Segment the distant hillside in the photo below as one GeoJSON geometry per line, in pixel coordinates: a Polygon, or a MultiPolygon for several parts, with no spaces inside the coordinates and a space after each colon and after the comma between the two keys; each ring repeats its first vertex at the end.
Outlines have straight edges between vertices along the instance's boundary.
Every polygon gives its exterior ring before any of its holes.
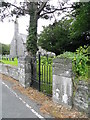
{"type": "Polygon", "coordinates": [[[0,54],[5,55],[6,54],[10,54],[10,45],[8,45],[0,43],[0,54]]]}

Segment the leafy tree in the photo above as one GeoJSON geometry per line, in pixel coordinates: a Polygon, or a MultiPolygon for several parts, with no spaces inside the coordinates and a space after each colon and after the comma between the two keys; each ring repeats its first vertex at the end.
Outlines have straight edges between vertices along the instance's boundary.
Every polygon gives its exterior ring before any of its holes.
{"type": "Polygon", "coordinates": [[[40,17],[45,18],[45,19],[52,18],[54,12],[55,13],[57,10],[58,15],[62,13],[62,12],[66,12],[70,9],[67,8],[72,8],[72,6],[66,7],[64,6],[66,2],[60,2],[60,0],[57,8],[57,6],[55,7],[54,5],[50,5],[50,2],[46,0],[44,3],[44,0],[38,0],[35,2],[28,0],[25,1],[27,2],[21,2],[19,7],[18,5],[17,7],[17,5],[6,2],[2,2],[2,9],[3,7],[2,12],[3,14],[1,16],[1,20],[7,16],[11,16],[7,12],[6,14],[6,9],[8,9],[9,13],[11,13],[11,14],[12,17],[14,13],[15,14],[18,16],[21,15],[29,14],[30,16],[29,31],[29,33],[27,43],[27,49],[31,55],[35,55],[37,51],[37,22],[40,17]],[[14,7],[11,9],[9,8],[14,7]]]}
{"type": "MultiPolygon", "coordinates": [[[[72,13],[68,14],[71,19],[71,23],[68,27],[68,33],[66,29],[66,33],[60,29],[60,26],[59,28],[58,26],[59,30],[58,29],[55,37],[55,33],[52,37],[52,33],[54,33],[54,30],[51,30],[50,27],[46,29],[44,29],[44,32],[42,32],[39,42],[39,43],[42,47],[43,48],[47,50],[55,52],[57,54],[61,53],[62,52],[68,50],[66,51],[70,51],[75,52],[77,48],[81,47],[79,46],[90,45],[90,3],[89,5],[90,1],[89,3],[83,3],[79,2],[81,3],[74,3],[73,5],[73,9],[72,13]],[[66,42],[65,37],[66,36],[67,36],[68,34],[68,37],[66,42]],[[61,40],[63,37],[63,42],[61,42],[61,40]],[[47,29],[50,29],[48,33],[47,29]],[[55,39],[58,38],[58,40],[55,39]],[[55,45],[57,44],[58,46],[55,45]],[[59,38],[57,37],[59,36],[59,38]],[[56,40],[56,44],[55,42],[56,40]],[[63,32],[60,32],[61,31],[63,32]],[[57,35],[58,33],[58,36],[57,35]]],[[[54,28],[55,30],[56,28],[56,27],[54,28]]]]}
{"type": "Polygon", "coordinates": [[[71,40],[70,39],[69,32],[70,24],[72,20],[73,19],[68,20],[62,20],[58,22],[53,24],[54,25],[49,25],[49,26],[45,28],[45,26],[43,31],[39,36],[38,42],[41,47],[49,51],[53,52],[57,55],[58,55],[63,52],[67,50],[67,47],[66,47],[69,43],[70,45],[71,40]]]}
{"type": "Polygon", "coordinates": [[[73,13],[75,17],[74,16],[74,20],[70,29],[71,33],[70,31],[71,40],[72,38],[77,45],[78,42],[78,48],[80,45],[84,46],[85,45],[89,45],[90,43],[90,2],[85,2],[87,3],[79,3],[75,4],[76,8],[74,12],[73,13]]]}
{"type": "Polygon", "coordinates": [[[10,54],[10,45],[2,44],[0,42],[0,54],[4,55],[7,54],[7,55],[10,54]]]}

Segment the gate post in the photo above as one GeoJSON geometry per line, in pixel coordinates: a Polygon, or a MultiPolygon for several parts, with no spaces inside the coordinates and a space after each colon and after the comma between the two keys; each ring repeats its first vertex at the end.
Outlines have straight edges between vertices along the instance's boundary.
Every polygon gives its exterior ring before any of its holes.
{"type": "Polygon", "coordinates": [[[72,61],[69,59],[61,58],[57,58],[53,60],[53,101],[57,102],[57,103],[65,105],[71,108],[72,106],[72,104],[73,90],[72,87],[73,87],[72,84],[73,86],[72,81],[72,61]]]}
{"type": "Polygon", "coordinates": [[[19,57],[18,60],[18,68],[19,78],[19,82],[22,86],[26,88],[26,87],[30,87],[31,81],[31,56],[28,55],[24,57],[19,57]]]}

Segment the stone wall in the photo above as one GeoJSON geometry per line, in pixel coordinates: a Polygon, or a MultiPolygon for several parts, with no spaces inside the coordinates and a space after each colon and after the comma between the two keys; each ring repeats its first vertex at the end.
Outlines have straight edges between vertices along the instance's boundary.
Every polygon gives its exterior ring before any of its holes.
{"type": "Polygon", "coordinates": [[[57,102],[58,103],[63,104],[69,107],[72,107],[72,90],[73,92],[72,87],[72,61],[69,59],[61,58],[57,58],[53,60],[53,101],[57,102]]]}
{"type": "Polygon", "coordinates": [[[90,114],[90,84],[84,81],[79,81],[79,83],[77,87],[77,89],[75,93],[75,96],[73,96],[73,87],[72,80],[73,76],[72,69],[72,61],[69,59],[61,58],[57,58],[53,60],[53,101],[58,103],[61,104],[66,105],[68,107],[73,107],[73,106],[79,110],[80,111],[82,111],[88,114],[89,118],[90,116],[89,112],[90,114]]]}
{"type": "Polygon", "coordinates": [[[22,86],[26,88],[27,87],[28,87],[32,84],[32,80],[35,79],[36,79],[36,64],[34,58],[33,58],[30,56],[25,56],[23,57],[19,57],[18,60],[18,66],[16,67],[9,65],[4,64],[0,64],[0,73],[4,74],[13,78],[19,81],[19,82],[22,86]]]}
{"type": "Polygon", "coordinates": [[[0,73],[4,74],[13,78],[17,80],[19,80],[19,76],[18,78],[19,74],[18,71],[18,67],[13,66],[4,64],[0,64],[0,73]]]}
{"type": "Polygon", "coordinates": [[[90,93],[89,92],[88,87],[88,83],[87,83],[83,81],[79,81],[79,83],[77,87],[77,88],[74,99],[74,105],[77,109],[78,108],[79,111],[83,111],[87,113],[89,113],[90,111],[88,104],[89,102],[90,104],[90,98],[88,97],[90,93]]]}

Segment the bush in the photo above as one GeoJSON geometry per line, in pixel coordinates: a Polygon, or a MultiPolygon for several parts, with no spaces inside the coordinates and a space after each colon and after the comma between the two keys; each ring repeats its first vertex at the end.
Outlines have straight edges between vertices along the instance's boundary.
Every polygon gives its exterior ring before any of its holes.
{"type": "Polygon", "coordinates": [[[4,55],[7,54],[7,55],[10,54],[10,45],[2,44],[0,42],[0,54],[4,55]]]}
{"type": "MultiPolygon", "coordinates": [[[[52,57],[48,57],[48,58],[45,56],[41,56],[40,61],[41,59],[41,64],[44,65],[51,65],[52,64],[53,58],[52,57]]],[[[39,64],[38,58],[37,60],[37,64],[39,64]]]]}
{"type": "Polygon", "coordinates": [[[83,47],[80,47],[80,48],[76,50],[76,54],[74,55],[73,64],[73,69],[75,73],[79,76],[86,76],[86,75],[88,72],[87,62],[88,60],[87,49],[85,45],[83,49],[83,47]]]}
{"type": "Polygon", "coordinates": [[[87,66],[88,59],[87,48],[85,45],[84,48],[82,46],[75,51],[77,52],[72,53],[74,52],[66,52],[56,57],[61,57],[68,58],[72,59],[72,67],[74,74],[75,72],[76,77],[84,77],[84,80],[86,78],[87,80],[88,76],[88,64],[87,66]]]}

